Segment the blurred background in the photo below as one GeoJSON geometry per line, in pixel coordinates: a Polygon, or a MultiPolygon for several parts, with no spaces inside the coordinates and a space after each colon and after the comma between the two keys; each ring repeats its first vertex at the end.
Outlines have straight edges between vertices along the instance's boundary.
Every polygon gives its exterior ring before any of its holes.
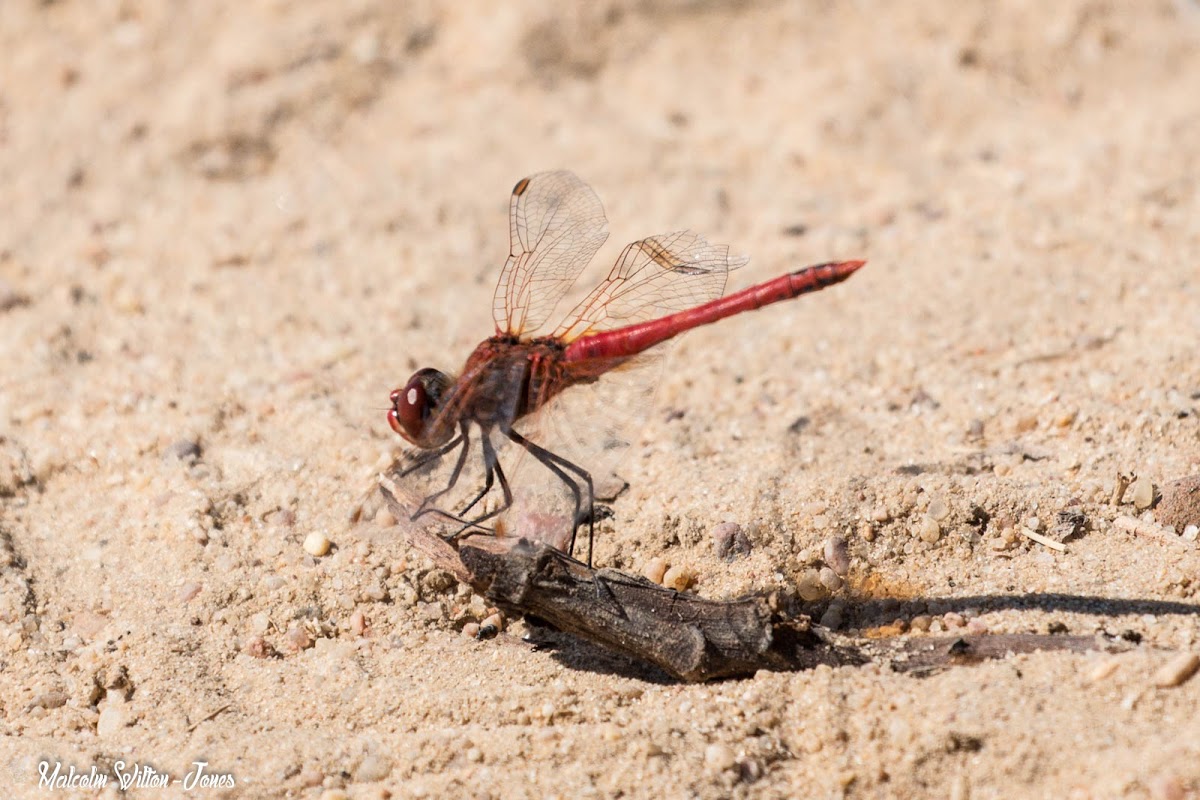
{"type": "MultiPolygon", "coordinates": [[[[299,456],[318,440],[394,441],[381,418],[388,391],[419,365],[453,369],[490,330],[490,294],[507,249],[507,195],[515,180],[538,170],[569,167],[597,188],[613,233],[582,285],[602,275],[625,242],[688,226],[753,258],[730,282],[731,290],[822,259],[869,258],[871,265],[848,286],[761,319],[742,318],[686,337],[667,373],[659,406],[675,410],[718,395],[742,408],[740,422],[723,409],[686,419],[684,441],[707,453],[737,438],[773,439],[802,416],[841,415],[867,427],[829,456],[869,464],[941,458],[918,441],[958,445],[974,420],[1029,416],[1021,407],[1088,386],[1062,413],[1103,398],[1115,379],[1085,365],[1066,383],[1051,355],[1111,341],[1116,329],[1151,328],[1157,367],[1194,374],[1195,319],[1163,294],[1194,310],[1195,229],[1200,106],[1192,79],[1200,12],[1189,2],[912,4],[887,8],[855,2],[641,2],[565,7],[555,3],[121,3],[6,3],[1,11],[0,168],[7,208],[0,226],[0,260],[7,306],[27,309],[3,318],[12,382],[2,401],[11,423],[51,418],[81,443],[98,430],[107,378],[125,395],[152,396],[172,428],[207,425],[214,393],[269,405],[299,456]],[[894,437],[913,428],[891,409],[930,406],[942,407],[921,436],[893,449],[894,437]],[[342,428],[309,424],[333,416],[342,428]]],[[[1143,347],[1126,335],[1107,350],[1134,358],[1143,347]]]]}

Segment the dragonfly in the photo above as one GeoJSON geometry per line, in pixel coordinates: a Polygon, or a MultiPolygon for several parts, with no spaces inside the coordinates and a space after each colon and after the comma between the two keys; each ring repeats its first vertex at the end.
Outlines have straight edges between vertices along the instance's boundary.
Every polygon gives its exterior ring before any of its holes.
{"type": "Polygon", "coordinates": [[[387,420],[392,430],[418,449],[416,459],[397,474],[401,478],[459,452],[444,487],[424,497],[411,518],[435,513],[462,526],[444,538],[453,541],[468,531],[496,532],[485,525],[513,507],[515,493],[498,455],[498,443],[516,445],[559,483],[573,508],[565,552],[572,557],[580,528],[587,523],[589,567],[596,516],[595,480],[589,466],[550,448],[527,422],[543,417],[574,394],[602,385],[611,375],[634,375],[639,382],[654,384],[652,364],[663,343],[691,329],[834,285],[851,277],[866,261],[852,260],[813,265],[722,297],[729,272],[749,261],[689,230],[651,236],[625,246],[607,276],[552,329],[545,324],[608,237],[607,220],[600,199],[586,183],[570,171],[551,171],[522,178],[512,190],[509,215],[510,253],[499,275],[493,302],[495,333],[475,348],[456,377],[434,368],[421,368],[391,394],[387,420]],[[438,501],[457,486],[472,448],[472,430],[478,430],[483,486],[457,513],[437,507],[438,501]],[[503,501],[473,517],[468,516],[498,484],[503,501]]]}

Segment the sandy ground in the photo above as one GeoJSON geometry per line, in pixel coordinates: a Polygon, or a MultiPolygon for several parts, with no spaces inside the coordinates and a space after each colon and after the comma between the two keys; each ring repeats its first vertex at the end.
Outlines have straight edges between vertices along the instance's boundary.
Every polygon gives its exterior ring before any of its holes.
{"type": "Polygon", "coordinates": [[[1200,9],[1190,2],[762,3],[613,0],[564,17],[557,3],[8,2],[0,16],[0,794],[38,797],[38,762],[101,772],[141,764],[181,779],[196,760],[237,782],[189,796],[302,797],[1188,797],[1200,795],[1200,678],[1160,688],[1155,672],[1180,653],[1200,651],[1200,551],[1155,510],[1109,503],[1118,473],[1136,473],[1159,487],[1200,471],[1200,90],[1200,9]],[[874,668],[822,669],[694,687],[569,641],[534,651],[518,623],[490,642],[462,635],[486,608],[407,548],[371,494],[378,471],[405,450],[383,420],[389,391],[426,363],[454,369],[491,329],[492,288],[507,250],[507,192],[520,176],[562,166],[583,175],[604,200],[613,234],[589,276],[598,277],[626,241],[689,226],[754,257],[729,283],[733,290],[818,260],[867,257],[870,265],[837,288],[689,334],[675,349],[634,454],[619,469],[630,485],[599,530],[598,562],[638,570],[656,556],[694,571],[706,597],[813,581],[830,536],[846,538],[852,562],[846,584],[813,608],[848,631],[1108,632],[1141,643],[1125,655],[1038,653],[915,679],[874,668]],[[755,551],[730,563],[716,558],[710,532],[724,521],[742,525],[755,551]],[[1060,535],[1063,511],[1086,521],[1062,552],[1019,535],[1033,516],[1046,536],[1060,535]],[[333,541],[332,553],[314,559],[302,544],[313,533],[333,541]],[[1142,535],[1113,522],[1145,517],[1142,535]]]}

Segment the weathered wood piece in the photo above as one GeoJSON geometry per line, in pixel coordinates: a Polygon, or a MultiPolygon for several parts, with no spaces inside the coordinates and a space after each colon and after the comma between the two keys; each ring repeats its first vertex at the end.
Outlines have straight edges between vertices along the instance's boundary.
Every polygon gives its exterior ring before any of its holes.
{"type": "MultiPolygon", "coordinates": [[[[541,542],[481,535],[461,537],[454,546],[417,525],[400,525],[407,542],[511,615],[530,615],[558,629],[634,659],[654,664],[676,678],[691,682],[750,675],[760,670],[799,670],[822,664],[834,666],[879,663],[897,671],[920,674],[1036,650],[1067,650],[1073,652],[1111,648],[1113,644],[1093,637],[1028,634],[919,637],[908,639],[857,639],[838,635],[810,622],[795,599],[777,592],[756,594],[725,601],[712,600],[662,587],[643,578],[608,569],[594,570],[541,542]]],[[[384,482],[382,493],[397,520],[408,520],[408,511],[384,482]]]]}
{"type": "Polygon", "coordinates": [[[842,664],[858,661],[852,652],[842,652],[815,634],[806,615],[784,617],[777,612],[769,595],[753,595],[727,601],[714,601],[668,589],[641,578],[610,569],[592,570],[547,545],[521,540],[503,553],[487,546],[487,542],[471,541],[459,546],[459,556],[473,577],[473,587],[494,603],[510,612],[532,614],[557,628],[610,649],[653,664],[688,682],[751,674],[760,669],[791,670],[823,663],[842,664]]]}

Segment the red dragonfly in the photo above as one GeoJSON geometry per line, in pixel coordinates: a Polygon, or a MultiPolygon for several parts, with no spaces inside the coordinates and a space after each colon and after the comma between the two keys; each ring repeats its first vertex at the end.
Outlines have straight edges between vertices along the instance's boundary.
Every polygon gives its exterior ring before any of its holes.
{"type": "Polygon", "coordinates": [[[855,260],[809,266],[722,298],[728,272],[748,261],[688,230],[654,236],[627,245],[608,275],[551,333],[535,336],[607,238],[607,222],[600,200],[591,188],[571,172],[555,170],[524,178],[513,188],[510,205],[510,253],[498,280],[493,303],[495,334],[478,345],[456,378],[430,367],[417,371],[403,387],[390,393],[389,427],[426,453],[399,474],[405,476],[460,450],[445,487],[424,498],[412,519],[433,511],[462,525],[452,539],[495,518],[513,505],[513,490],[498,457],[494,436],[511,441],[529,454],[569,490],[574,507],[567,553],[572,555],[579,527],[587,521],[590,566],[595,497],[593,475],[587,468],[539,444],[523,423],[576,392],[573,387],[596,383],[608,374],[632,373],[647,360],[646,350],[690,329],[823,288],[845,280],[866,262],[855,260]],[[435,502],[455,487],[467,462],[473,423],[480,430],[484,487],[456,514],[433,507],[435,502]],[[493,488],[499,482],[504,502],[470,520],[466,516],[493,488]]]}

